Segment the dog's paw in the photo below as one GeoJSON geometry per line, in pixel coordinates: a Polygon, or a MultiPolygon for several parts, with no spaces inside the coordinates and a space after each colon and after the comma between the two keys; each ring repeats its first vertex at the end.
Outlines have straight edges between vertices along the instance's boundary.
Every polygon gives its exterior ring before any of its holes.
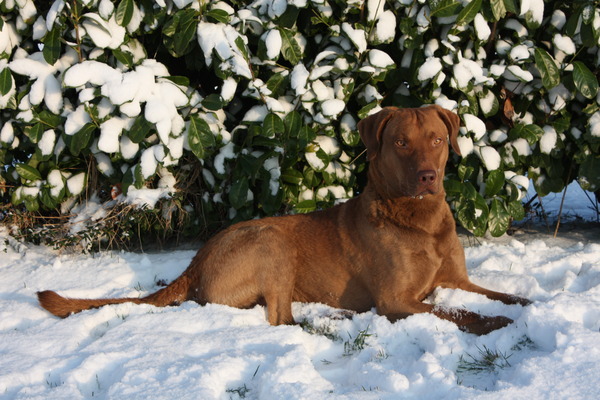
{"type": "Polygon", "coordinates": [[[489,317],[485,316],[481,316],[479,320],[474,322],[459,326],[462,331],[478,335],[484,335],[489,333],[495,330],[500,329],[509,325],[514,322],[512,319],[506,317],[500,316],[489,317]]]}

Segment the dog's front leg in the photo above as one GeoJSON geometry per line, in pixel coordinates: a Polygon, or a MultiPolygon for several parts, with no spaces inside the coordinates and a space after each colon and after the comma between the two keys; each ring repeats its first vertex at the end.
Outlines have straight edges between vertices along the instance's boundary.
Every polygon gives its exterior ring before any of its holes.
{"type": "Polygon", "coordinates": [[[386,316],[389,320],[393,322],[399,319],[402,319],[414,314],[426,312],[434,314],[440,318],[448,320],[455,323],[462,331],[479,335],[483,335],[504,327],[512,323],[511,319],[501,316],[485,316],[469,311],[461,309],[438,306],[418,302],[405,305],[396,310],[384,305],[377,307],[378,313],[386,316]]]}
{"type": "Polygon", "coordinates": [[[479,286],[469,281],[467,281],[457,285],[457,288],[468,291],[476,293],[481,294],[493,300],[497,300],[509,305],[518,304],[524,306],[526,306],[532,303],[531,301],[525,298],[510,294],[493,291],[479,286]]]}

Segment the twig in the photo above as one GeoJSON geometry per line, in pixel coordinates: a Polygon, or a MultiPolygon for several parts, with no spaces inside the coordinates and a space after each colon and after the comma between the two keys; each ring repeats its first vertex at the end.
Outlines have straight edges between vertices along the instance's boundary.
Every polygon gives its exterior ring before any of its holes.
{"type": "Polygon", "coordinates": [[[563,192],[563,196],[562,197],[558,215],[557,221],[554,234],[554,238],[558,237],[557,236],[560,225],[563,207],[567,191],[568,186],[565,186],[565,188],[563,192]]]}
{"type": "Polygon", "coordinates": [[[562,214],[563,207],[566,196],[568,185],[568,183],[570,180],[571,175],[573,167],[573,163],[571,163],[569,167],[569,172],[568,170],[567,178],[564,191],[563,190],[563,195],[562,197],[558,215],[557,220],[556,226],[554,234],[554,238],[558,237],[557,236],[560,225],[562,214]]]}
{"type": "Polygon", "coordinates": [[[546,224],[546,226],[549,234],[550,230],[549,224],[548,222],[547,215],[544,208],[542,200],[542,197],[539,197],[539,201],[540,207],[542,210],[542,215],[546,224]]]}

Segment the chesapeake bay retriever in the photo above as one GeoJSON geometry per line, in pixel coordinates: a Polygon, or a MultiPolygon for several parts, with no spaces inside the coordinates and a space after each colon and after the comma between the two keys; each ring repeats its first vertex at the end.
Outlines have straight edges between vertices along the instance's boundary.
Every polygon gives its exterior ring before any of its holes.
{"type": "Polygon", "coordinates": [[[436,287],[455,288],[478,293],[507,304],[529,304],[526,299],[485,289],[470,282],[466,270],[464,253],[456,233],[454,219],[446,202],[443,184],[444,170],[449,154],[447,141],[458,154],[457,137],[460,119],[456,114],[436,106],[414,109],[387,108],[359,122],[358,126],[370,163],[367,186],[362,194],[330,209],[304,214],[267,218],[239,223],[217,234],[201,248],[183,274],[166,287],[143,298],[131,298],[90,300],[65,298],[52,291],[38,292],[40,304],[55,316],[64,317],[82,310],[123,302],[144,303],[160,306],[176,305],[191,299],[201,304],[217,303],[245,309],[259,303],[266,304],[269,323],[274,325],[294,323],[290,304],[295,301],[324,303],[333,307],[363,312],[376,308],[377,312],[392,321],[417,313],[428,312],[456,323],[461,330],[477,334],[485,334],[513,322],[502,316],[489,317],[465,310],[436,306],[422,302],[436,287]]]}

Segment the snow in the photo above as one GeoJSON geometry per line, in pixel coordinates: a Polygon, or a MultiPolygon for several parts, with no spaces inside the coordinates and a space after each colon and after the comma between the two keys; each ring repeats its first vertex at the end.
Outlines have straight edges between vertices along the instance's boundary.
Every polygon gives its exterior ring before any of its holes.
{"type": "Polygon", "coordinates": [[[119,150],[119,138],[121,134],[125,124],[125,120],[119,117],[112,117],[106,121],[101,124],[100,129],[100,137],[98,143],[98,149],[106,153],[117,153],[119,150]]]}
{"type": "Polygon", "coordinates": [[[489,171],[495,170],[499,168],[501,163],[501,157],[497,150],[490,146],[484,146],[480,147],[476,147],[476,153],[478,154],[486,168],[489,171]]]}
{"type": "MultiPolygon", "coordinates": [[[[481,337],[461,332],[453,324],[429,314],[420,314],[392,323],[372,311],[345,318],[340,311],[323,305],[294,303],[294,315],[297,322],[306,321],[306,326],[268,326],[263,306],[242,310],[214,304],[202,306],[190,301],[175,307],[156,308],[148,305],[123,304],[87,311],[59,320],[38,306],[34,292],[53,288],[70,297],[138,297],[157,290],[157,281],[173,281],[187,266],[196,250],[153,251],[148,253],[104,252],[92,256],[54,251],[49,248],[20,243],[0,231],[0,281],[3,289],[0,294],[0,390],[7,399],[77,399],[100,398],[155,399],[306,398],[371,400],[376,398],[463,399],[548,398],[595,399],[600,375],[600,246],[597,228],[585,234],[553,238],[549,235],[517,232],[513,238],[482,239],[464,251],[472,281],[495,290],[515,293],[535,300],[529,307],[509,306],[460,290],[438,289],[431,298],[438,304],[470,308],[489,315],[503,314],[515,320],[515,324],[481,337]],[[460,370],[461,360],[479,359],[484,348],[508,356],[508,365],[481,371],[460,370]],[[362,336],[365,346],[352,346],[362,336]]],[[[590,217],[589,200],[570,186],[567,192],[566,212],[590,217]]],[[[544,200],[546,210],[555,210],[560,198],[544,200]]],[[[89,213],[103,213],[99,207],[89,213]]]]}
{"type": "Polygon", "coordinates": [[[43,57],[42,52],[37,52],[30,55],[26,58],[15,59],[8,64],[9,68],[15,73],[27,76],[36,81],[32,85],[28,94],[29,102],[33,105],[39,105],[43,101],[49,110],[56,114],[60,114],[63,105],[63,101],[60,83],[54,75],[62,62],[57,61],[56,66],[50,66],[43,57]]]}
{"type": "Polygon", "coordinates": [[[541,153],[549,154],[554,148],[556,144],[557,140],[557,133],[555,129],[551,126],[547,125],[543,127],[544,133],[540,139],[539,144],[541,153]]]}
{"type": "Polygon", "coordinates": [[[332,117],[337,115],[342,112],[345,108],[345,101],[338,99],[327,99],[322,104],[322,111],[324,115],[328,117],[332,117]]]}
{"type": "Polygon", "coordinates": [[[42,155],[45,156],[52,154],[54,147],[56,139],[56,135],[54,130],[50,129],[43,132],[42,136],[38,143],[38,147],[42,155]]]}
{"type": "Polygon", "coordinates": [[[235,42],[238,38],[245,38],[238,33],[234,27],[220,23],[216,24],[202,21],[198,24],[197,31],[198,43],[203,51],[207,66],[212,64],[213,51],[216,51],[219,56],[225,63],[220,67],[230,69],[236,74],[252,80],[252,74],[249,68],[248,63],[235,42]]]}
{"type": "Polygon", "coordinates": [[[533,79],[533,75],[528,71],[524,70],[518,66],[514,65],[507,66],[504,76],[509,80],[514,80],[516,79],[525,82],[531,82],[533,79]]]}
{"type": "Polygon", "coordinates": [[[382,68],[389,68],[393,66],[394,62],[392,58],[386,53],[380,50],[372,49],[368,53],[369,64],[375,67],[382,68]]]}
{"type": "Polygon", "coordinates": [[[292,80],[290,84],[292,89],[295,90],[297,96],[302,96],[307,91],[307,87],[306,89],[309,73],[304,64],[300,63],[293,68],[290,79],[292,80]]]}
{"type": "Polygon", "coordinates": [[[465,126],[467,132],[472,132],[474,135],[474,141],[478,141],[484,136],[487,131],[485,124],[483,121],[473,114],[466,113],[462,115],[465,126]]]}
{"type": "Polygon", "coordinates": [[[417,78],[420,81],[425,81],[434,78],[442,69],[442,65],[440,59],[436,57],[429,57],[421,66],[418,71],[417,78]]]}
{"type": "Polygon", "coordinates": [[[589,130],[591,135],[595,137],[600,137],[600,111],[597,111],[590,117],[589,122],[589,130]]]}
{"type": "Polygon", "coordinates": [[[12,123],[10,122],[5,122],[0,130],[0,142],[5,143],[10,145],[13,141],[15,137],[14,133],[14,129],[12,123]]]}
{"type": "Polygon", "coordinates": [[[91,119],[88,114],[85,108],[85,105],[81,104],[83,105],[79,105],[75,111],[68,114],[64,126],[64,130],[66,135],[73,135],[82,129],[87,123],[91,122],[91,119]]]}
{"type": "Polygon", "coordinates": [[[566,16],[564,12],[560,10],[555,10],[552,15],[551,17],[551,21],[550,22],[556,29],[561,30],[564,25],[565,25],[567,21],[566,16]]]}
{"type": "Polygon", "coordinates": [[[54,169],[48,174],[47,178],[47,182],[50,186],[50,193],[52,197],[57,198],[64,187],[63,176],[59,169],[54,169]]]}
{"type": "Polygon", "coordinates": [[[280,32],[276,29],[271,29],[273,30],[269,30],[265,36],[265,45],[267,53],[267,57],[270,59],[276,59],[279,55],[282,45],[282,40],[280,32]]]}
{"type": "Polygon", "coordinates": [[[531,147],[527,141],[528,140],[521,138],[519,138],[511,142],[512,147],[516,149],[517,153],[521,156],[526,156],[531,155],[532,151],[531,152],[531,147]]]}
{"type": "Polygon", "coordinates": [[[367,48],[367,43],[365,31],[361,29],[354,29],[349,23],[346,22],[342,23],[342,30],[348,37],[356,47],[359,53],[363,53],[367,48]]]}
{"type": "Polygon", "coordinates": [[[530,56],[529,51],[529,47],[526,45],[522,44],[516,46],[511,49],[510,53],[510,57],[512,60],[519,61],[528,59],[530,56]]]}
{"type": "MultiPolygon", "coordinates": [[[[382,13],[377,22],[375,26],[375,37],[381,42],[386,43],[390,42],[394,39],[396,32],[395,28],[397,24],[395,14],[391,10],[387,10],[382,13]]],[[[383,1],[380,2],[383,3],[383,1]]]]}
{"type": "Polygon", "coordinates": [[[84,185],[86,177],[86,174],[82,172],[82,173],[77,174],[67,179],[67,187],[70,193],[74,196],[76,196],[82,193],[85,185],[84,185]]]}
{"type": "Polygon", "coordinates": [[[553,38],[553,42],[557,49],[563,52],[568,55],[576,54],[576,47],[573,41],[570,37],[559,34],[555,34],[553,38]]]}
{"type": "Polygon", "coordinates": [[[314,142],[318,143],[319,148],[323,150],[327,154],[331,156],[337,155],[340,151],[340,147],[338,142],[335,138],[323,135],[320,135],[315,138],[314,142]]]}
{"type": "Polygon", "coordinates": [[[474,25],[477,36],[480,41],[486,41],[488,40],[491,33],[491,30],[482,14],[479,13],[475,16],[474,21],[474,25]]]}
{"type": "Polygon", "coordinates": [[[538,24],[538,25],[542,23],[544,10],[544,0],[522,0],[521,2],[520,15],[522,16],[526,15],[530,13],[532,21],[538,24]]]}
{"type": "Polygon", "coordinates": [[[466,88],[471,80],[477,85],[483,84],[486,85],[490,85],[495,82],[492,78],[485,76],[483,68],[475,61],[463,58],[461,56],[458,62],[454,64],[453,71],[454,79],[459,88],[466,88]]]}
{"type": "Polygon", "coordinates": [[[126,29],[117,23],[114,15],[107,21],[97,14],[93,13],[87,13],[82,16],[85,18],[82,23],[82,26],[90,37],[96,46],[100,48],[104,48],[117,49],[123,42],[125,38],[126,29]]]}
{"type": "Polygon", "coordinates": [[[220,174],[225,174],[225,159],[233,159],[236,157],[235,150],[233,142],[229,142],[219,150],[219,153],[215,157],[213,162],[216,171],[220,174]]]}
{"type": "Polygon", "coordinates": [[[461,155],[463,158],[473,152],[474,146],[473,141],[470,137],[461,135],[457,137],[457,141],[460,151],[461,155]]]}

